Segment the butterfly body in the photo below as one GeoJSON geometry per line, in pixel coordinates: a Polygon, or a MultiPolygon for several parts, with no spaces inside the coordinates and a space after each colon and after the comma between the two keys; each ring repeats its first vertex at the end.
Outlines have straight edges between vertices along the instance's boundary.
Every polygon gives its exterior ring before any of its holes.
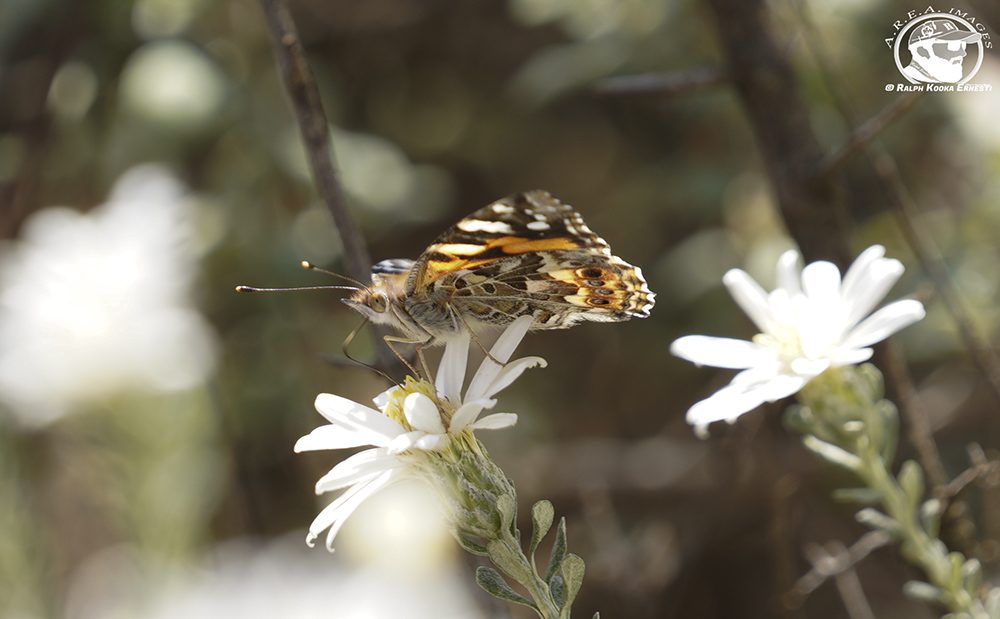
{"type": "Polygon", "coordinates": [[[441,343],[469,328],[506,326],[520,316],[532,315],[532,329],[564,329],[583,321],[616,322],[649,315],[655,296],[647,287],[638,268],[611,254],[609,245],[589,229],[575,209],[541,190],[511,195],[474,212],[439,236],[416,261],[404,259],[385,260],[373,266],[371,286],[355,293],[346,303],[376,323],[391,325],[410,341],[428,345],[441,343]]]}

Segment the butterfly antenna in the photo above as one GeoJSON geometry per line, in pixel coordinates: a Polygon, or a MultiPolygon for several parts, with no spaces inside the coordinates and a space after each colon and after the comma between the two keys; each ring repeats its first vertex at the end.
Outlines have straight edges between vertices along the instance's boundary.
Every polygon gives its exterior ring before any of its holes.
{"type": "Polygon", "coordinates": [[[351,286],[338,286],[334,285],[320,286],[291,287],[271,288],[265,288],[242,285],[235,286],[236,292],[243,293],[285,292],[294,291],[321,290],[348,290],[355,291],[359,289],[351,286]]]}
{"type": "Polygon", "coordinates": [[[376,373],[384,378],[394,385],[400,382],[394,379],[381,369],[355,358],[349,353],[348,348],[362,328],[370,321],[366,316],[359,325],[349,333],[342,345],[342,351],[345,357],[351,361],[376,373]]]}
{"type": "Polygon", "coordinates": [[[355,279],[317,266],[307,261],[304,260],[300,263],[303,269],[320,272],[349,282],[363,289],[368,287],[367,285],[355,279]]]}

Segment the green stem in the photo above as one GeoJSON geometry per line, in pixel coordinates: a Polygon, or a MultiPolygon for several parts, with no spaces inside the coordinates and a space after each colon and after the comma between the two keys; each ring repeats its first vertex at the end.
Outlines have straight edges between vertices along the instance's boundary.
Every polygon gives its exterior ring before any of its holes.
{"type": "Polygon", "coordinates": [[[559,607],[553,598],[549,586],[538,574],[533,564],[525,555],[518,540],[509,532],[505,532],[502,542],[510,557],[515,558],[518,568],[518,574],[508,573],[507,575],[524,587],[529,593],[538,610],[541,619],[561,619],[559,607]]]}
{"type": "Polygon", "coordinates": [[[989,616],[983,605],[951,577],[953,568],[945,546],[937,539],[928,534],[921,524],[919,515],[907,495],[878,452],[863,435],[856,443],[855,453],[861,461],[859,473],[865,483],[879,494],[884,510],[900,527],[900,538],[906,557],[925,572],[930,583],[940,588],[944,595],[943,603],[953,612],[963,612],[972,617],[987,619],[989,616]]]}
{"type": "Polygon", "coordinates": [[[915,462],[905,462],[898,477],[890,468],[898,433],[895,408],[881,397],[883,385],[880,373],[872,365],[829,370],[806,386],[800,393],[800,401],[806,406],[790,414],[791,424],[807,435],[806,445],[831,461],[851,469],[873,493],[885,514],[870,514],[870,523],[893,534],[900,540],[902,557],[923,570],[931,586],[920,582],[911,585],[911,592],[939,602],[958,617],[969,619],[988,619],[992,616],[978,595],[976,580],[967,578],[978,566],[975,560],[968,561],[961,553],[951,552],[937,536],[937,524],[927,524],[921,514],[921,501],[924,490],[921,469],[915,462]]]}

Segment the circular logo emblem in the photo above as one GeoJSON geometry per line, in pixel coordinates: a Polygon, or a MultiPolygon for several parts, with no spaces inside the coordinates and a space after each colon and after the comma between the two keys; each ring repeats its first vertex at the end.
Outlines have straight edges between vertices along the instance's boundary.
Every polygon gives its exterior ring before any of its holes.
{"type": "Polygon", "coordinates": [[[918,17],[906,24],[895,39],[893,50],[896,65],[901,74],[910,82],[916,84],[964,84],[973,78],[980,68],[984,55],[983,37],[969,22],[960,17],[945,13],[929,13],[918,17]]]}

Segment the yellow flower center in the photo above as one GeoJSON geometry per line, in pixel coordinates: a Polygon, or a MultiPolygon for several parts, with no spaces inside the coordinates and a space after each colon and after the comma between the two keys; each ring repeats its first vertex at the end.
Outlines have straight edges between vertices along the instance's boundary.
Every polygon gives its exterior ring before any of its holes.
{"type": "Polygon", "coordinates": [[[407,396],[414,393],[419,393],[429,398],[437,407],[441,415],[443,425],[447,427],[454,412],[454,407],[447,401],[438,398],[434,385],[426,381],[407,376],[402,386],[398,386],[389,391],[387,404],[383,411],[385,415],[399,423],[408,431],[415,430],[410,425],[404,413],[404,401],[407,396]]]}

